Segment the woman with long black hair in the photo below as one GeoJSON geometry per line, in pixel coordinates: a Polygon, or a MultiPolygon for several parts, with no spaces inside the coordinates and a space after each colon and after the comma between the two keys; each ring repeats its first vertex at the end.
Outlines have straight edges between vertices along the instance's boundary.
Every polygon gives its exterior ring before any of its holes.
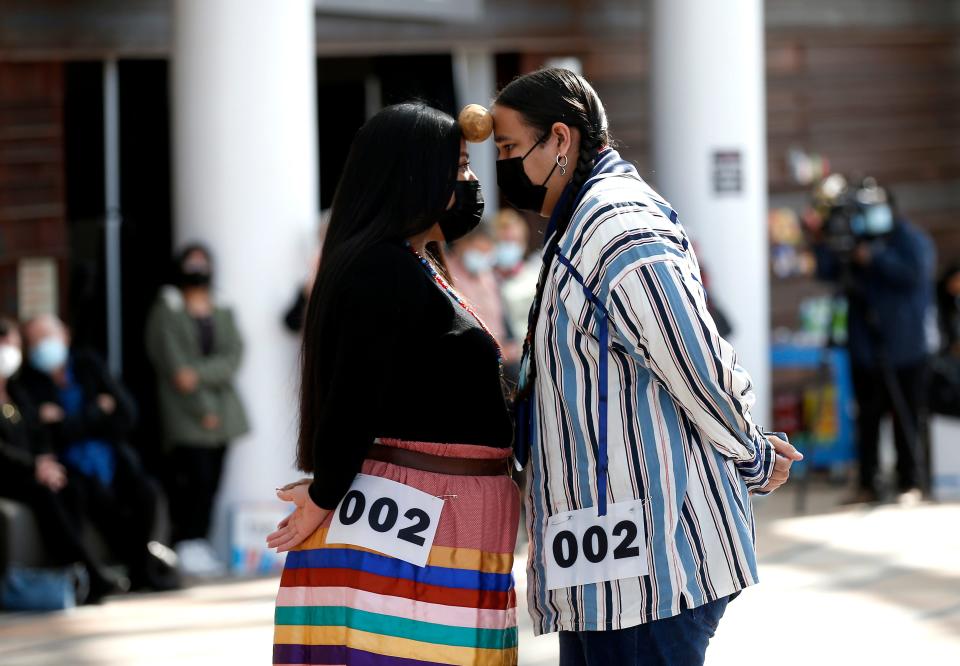
{"type": "Polygon", "coordinates": [[[750,418],[753,395],[750,380],[709,316],[696,256],[675,212],[614,149],[602,103],[586,79],[565,69],[545,69],[516,79],[501,91],[492,110],[498,153],[498,186],[510,204],[550,218],[540,279],[530,315],[517,404],[517,461],[529,463],[527,510],[531,545],[528,572],[529,605],[536,633],[560,632],[561,666],[656,664],[679,666],[702,664],[708,643],[731,597],[757,580],[749,493],[771,491],[785,481],[791,459],[799,456],[786,441],[765,437],[750,418]]]}
{"type": "Polygon", "coordinates": [[[515,599],[511,571],[519,507],[518,489],[507,474],[512,428],[501,386],[502,364],[500,349],[482,321],[449,284],[438,244],[464,235],[480,221],[483,206],[478,184],[469,167],[460,128],[451,116],[421,104],[408,103],[383,109],[355,137],[335,197],[319,269],[309,301],[304,330],[298,466],[314,479],[279,490],[278,497],[297,506],[268,538],[269,546],[288,553],[277,601],[274,664],[516,664],[515,599]]]}

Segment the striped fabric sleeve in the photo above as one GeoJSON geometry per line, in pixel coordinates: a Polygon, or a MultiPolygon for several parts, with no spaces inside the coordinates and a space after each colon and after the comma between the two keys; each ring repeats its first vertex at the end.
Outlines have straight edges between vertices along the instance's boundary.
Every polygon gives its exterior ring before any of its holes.
{"type": "Polygon", "coordinates": [[[633,356],[648,366],[694,423],[723,455],[735,461],[739,472],[750,490],[756,491],[766,484],[773,469],[774,454],[772,446],[753,423],[749,410],[756,400],[749,375],[736,361],[736,355],[730,344],[721,338],[707,309],[703,291],[689,269],[684,270],[676,261],[668,259],[645,263],[623,275],[610,290],[611,322],[633,356]]]}
{"type": "Polygon", "coordinates": [[[771,491],[762,490],[769,480],[773,473],[777,456],[773,445],[759,431],[756,433],[754,458],[750,461],[739,461],[735,463],[738,471],[748,489],[752,494],[761,496],[768,495],[771,491]]]}

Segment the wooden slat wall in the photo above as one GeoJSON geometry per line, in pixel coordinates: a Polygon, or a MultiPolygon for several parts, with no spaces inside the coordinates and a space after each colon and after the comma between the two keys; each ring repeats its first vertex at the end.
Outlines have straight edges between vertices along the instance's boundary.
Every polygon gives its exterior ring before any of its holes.
{"type": "Polygon", "coordinates": [[[649,67],[647,49],[643,41],[625,38],[610,38],[599,44],[591,45],[591,49],[550,52],[528,52],[521,55],[519,61],[519,69],[521,73],[533,71],[544,66],[553,58],[575,56],[581,60],[584,76],[590,80],[605,105],[609,123],[622,155],[637,164],[641,174],[647,176],[650,172],[650,166],[649,67]]]}
{"type": "Polygon", "coordinates": [[[595,50],[586,53],[583,59],[584,74],[592,82],[605,105],[610,125],[622,155],[627,159],[635,162],[642,176],[649,178],[651,166],[649,83],[649,65],[648,50],[644,42],[634,39],[614,40],[595,50]]]}
{"type": "MultiPolygon", "coordinates": [[[[874,176],[897,193],[914,190],[934,192],[960,186],[960,32],[953,28],[772,29],[767,34],[768,145],[771,203],[776,205],[779,200],[803,201],[804,188],[791,181],[785,157],[791,145],[827,156],[833,171],[874,176]]],[[[960,196],[939,197],[944,201],[929,204],[917,198],[900,197],[905,215],[933,235],[941,266],[960,254],[960,196]]],[[[826,287],[804,279],[772,280],[772,325],[792,328],[797,325],[797,304],[801,299],[828,291],[826,287]]]]}
{"type": "Polygon", "coordinates": [[[836,170],[847,172],[868,170],[880,180],[891,183],[960,178],[960,43],[954,30],[884,30],[796,31],[768,31],[768,142],[770,154],[770,184],[773,191],[792,189],[782,157],[792,144],[827,154],[836,170]]]}
{"type": "MultiPolygon", "coordinates": [[[[898,192],[904,188],[949,189],[955,182],[960,188],[960,31],[954,28],[837,28],[836,27],[767,28],[767,82],[768,162],[772,205],[802,206],[806,199],[806,188],[791,181],[786,164],[786,151],[793,146],[827,155],[834,170],[873,175],[898,192]]],[[[551,56],[579,55],[585,72],[606,104],[611,126],[625,156],[638,164],[641,174],[655,184],[650,158],[649,41],[620,34],[573,53],[527,53],[519,59],[522,72],[538,68],[551,56]]],[[[960,194],[940,204],[918,206],[904,197],[904,212],[933,235],[941,265],[960,255],[960,194]]],[[[831,287],[806,279],[773,280],[771,286],[772,327],[798,327],[798,301],[813,295],[829,293],[831,287]]]]}
{"type": "Polygon", "coordinates": [[[65,208],[63,149],[63,71],[60,63],[0,63],[0,312],[16,316],[16,275],[18,260],[32,256],[55,257],[58,261],[61,292],[60,303],[65,302],[64,294],[68,249],[65,208]]]}

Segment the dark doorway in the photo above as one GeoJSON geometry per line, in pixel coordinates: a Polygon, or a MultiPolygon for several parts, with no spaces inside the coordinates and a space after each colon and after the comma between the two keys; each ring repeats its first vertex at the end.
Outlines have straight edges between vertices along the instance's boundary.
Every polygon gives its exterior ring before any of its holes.
{"type": "Polygon", "coordinates": [[[433,55],[392,56],[376,58],[377,72],[382,83],[382,97],[385,105],[418,99],[452,115],[456,114],[456,104],[453,80],[453,70],[452,57],[448,54],[433,55]]]}
{"type": "Polygon", "coordinates": [[[317,105],[320,207],[325,210],[331,206],[334,193],[354,136],[366,119],[367,106],[366,91],[367,81],[373,75],[371,61],[365,58],[320,58],[317,62],[317,105]]]}
{"type": "Polygon", "coordinates": [[[69,300],[67,315],[75,346],[90,347],[106,357],[107,341],[105,283],[103,271],[104,259],[104,224],[105,210],[103,102],[103,62],[76,62],[66,64],[64,71],[64,161],[67,223],[70,248],[69,274],[70,278],[69,300]]]}
{"type": "MultiPolygon", "coordinates": [[[[172,249],[170,134],[167,62],[159,60],[131,60],[118,63],[120,159],[121,253],[123,381],[136,398],[140,409],[140,422],[132,442],[141,452],[149,468],[157,469],[161,441],[155,396],[154,377],[143,345],[145,318],[160,286],[166,278],[172,249]]],[[[104,228],[105,224],[103,62],[68,63],[65,74],[65,168],[71,259],[70,320],[75,344],[92,348],[107,356],[104,228]]]]}
{"type": "Polygon", "coordinates": [[[434,55],[394,56],[343,58],[319,58],[317,63],[318,135],[321,209],[329,208],[354,136],[366,120],[368,113],[374,112],[382,106],[418,99],[449,113],[455,114],[455,99],[451,56],[447,54],[434,55]]]}
{"type": "Polygon", "coordinates": [[[172,204],[170,122],[168,62],[163,60],[129,60],[118,63],[120,129],[121,209],[123,217],[122,257],[123,360],[125,381],[140,403],[140,418],[136,444],[149,468],[159,472],[161,437],[154,374],[144,348],[144,331],[147,316],[161,285],[168,281],[172,250],[172,204]]]}

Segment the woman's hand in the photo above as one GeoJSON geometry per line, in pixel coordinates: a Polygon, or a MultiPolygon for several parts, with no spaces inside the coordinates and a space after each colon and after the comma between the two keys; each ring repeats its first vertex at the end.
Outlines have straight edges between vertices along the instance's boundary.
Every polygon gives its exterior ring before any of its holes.
{"type": "Polygon", "coordinates": [[[267,536],[267,544],[269,548],[275,548],[278,553],[286,552],[299,545],[315,532],[330,512],[330,510],[320,508],[311,499],[308,492],[309,483],[299,482],[277,490],[278,499],[288,502],[292,502],[296,505],[293,513],[279,523],[276,531],[267,536]]]}
{"type": "Polygon", "coordinates": [[[173,381],[175,386],[180,392],[185,394],[193,392],[197,387],[199,383],[199,377],[194,369],[187,367],[180,367],[174,375],[173,381]]]}

